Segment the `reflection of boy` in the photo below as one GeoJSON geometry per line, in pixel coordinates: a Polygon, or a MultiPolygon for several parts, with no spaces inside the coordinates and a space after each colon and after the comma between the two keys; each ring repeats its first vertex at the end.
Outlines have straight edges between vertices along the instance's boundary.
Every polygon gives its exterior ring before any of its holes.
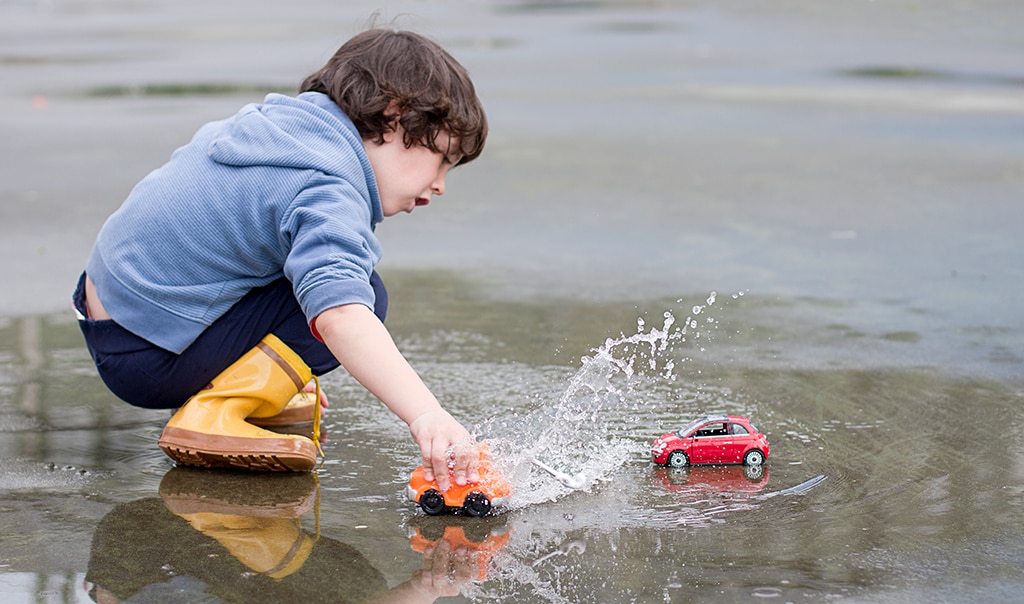
{"type": "MultiPolygon", "coordinates": [[[[119,505],[100,522],[93,538],[86,587],[96,602],[157,601],[158,595],[178,592],[175,601],[318,602],[330,593],[332,602],[361,602],[373,595],[387,590],[387,584],[382,575],[353,547],[321,536],[318,540],[304,532],[299,535],[312,547],[298,566],[276,576],[255,570],[215,538],[196,529],[185,519],[172,514],[160,498],[147,498],[119,505]]],[[[244,533],[253,548],[266,545],[259,534],[251,530],[239,530],[236,525],[234,533],[244,533]]],[[[296,527],[294,520],[273,519],[296,527]]]]}
{"type": "Polygon", "coordinates": [[[371,602],[377,604],[433,602],[438,596],[458,595],[459,586],[472,579],[459,569],[468,566],[457,552],[435,552],[430,562],[446,574],[429,577],[418,571],[411,579],[389,590],[385,578],[357,549],[322,535],[311,534],[303,530],[299,517],[313,511],[318,487],[314,476],[307,474],[275,475],[231,474],[174,468],[161,480],[160,497],[142,499],[118,505],[102,519],[94,533],[85,587],[94,601],[102,604],[167,601],[184,602],[371,602]]]}
{"type": "Polygon", "coordinates": [[[484,113],[467,72],[434,42],[408,32],[369,30],[346,42],[323,68],[306,78],[297,97],[270,94],[261,105],[248,105],[231,118],[206,125],[162,167],[143,179],[101,229],[74,297],[82,331],[103,380],[114,393],[131,404],[149,408],[181,408],[165,427],[160,446],[181,465],[230,465],[259,470],[308,470],[316,464],[316,448],[308,437],[267,432],[252,424],[286,416],[320,417],[313,397],[294,396],[301,389],[312,390],[311,379],[341,365],[407,424],[427,466],[446,487],[450,462],[457,482],[476,480],[477,451],[467,430],[445,411],[395,346],[383,323],[387,302],[386,291],[374,268],[382,253],[373,229],[384,217],[411,210],[444,193],[448,170],[478,157],[488,132],[484,113]]]}

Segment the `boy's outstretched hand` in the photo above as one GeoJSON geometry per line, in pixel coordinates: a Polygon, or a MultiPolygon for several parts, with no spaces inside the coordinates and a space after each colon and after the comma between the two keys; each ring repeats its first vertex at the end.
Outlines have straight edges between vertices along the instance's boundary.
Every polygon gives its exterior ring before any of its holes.
{"type": "Polygon", "coordinates": [[[414,441],[420,446],[423,459],[424,477],[428,480],[435,480],[442,491],[446,491],[450,486],[450,477],[459,486],[479,481],[478,469],[480,456],[479,447],[468,431],[445,410],[439,409],[423,413],[408,425],[414,441]]]}
{"type": "Polygon", "coordinates": [[[434,479],[443,491],[450,487],[449,469],[456,484],[479,481],[479,447],[467,430],[444,409],[397,348],[385,327],[367,306],[360,304],[348,304],[326,310],[315,319],[314,326],[334,355],[352,376],[384,403],[391,411],[408,425],[413,438],[421,450],[426,479],[434,479]]]}

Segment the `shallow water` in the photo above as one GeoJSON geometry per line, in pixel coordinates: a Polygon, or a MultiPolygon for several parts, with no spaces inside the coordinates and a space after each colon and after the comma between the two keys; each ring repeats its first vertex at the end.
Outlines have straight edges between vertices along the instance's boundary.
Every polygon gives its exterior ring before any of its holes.
{"type": "MultiPolygon", "coordinates": [[[[409,323],[415,304],[397,304],[393,331],[432,387],[460,417],[475,417],[516,489],[510,510],[490,519],[428,518],[402,498],[402,489],[417,456],[401,425],[350,380],[335,373],[325,381],[334,402],[327,421],[326,461],[315,480],[233,476],[231,485],[208,473],[174,470],[154,445],[167,413],[131,410],[111,399],[92,372],[72,322],[60,317],[28,318],[9,324],[3,336],[8,370],[2,409],[5,592],[57,601],[83,601],[83,580],[123,596],[179,578],[185,594],[206,591],[228,596],[331,601],[354,590],[402,587],[421,567],[439,565],[423,544],[445,540],[463,553],[445,558],[442,579],[456,578],[465,599],[558,602],[746,600],[757,596],[807,602],[834,597],[871,600],[999,598],[1020,588],[1024,517],[1021,450],[1024,421],[1020,388],[923,369],[829,369],[759,368],[745,358],[715,359],[719,343],[670,323],[649,321],[637,339],[634,323],[582,355],[587,363],[547,359],[549,345],[509,326],[552,321],[570,308],[523,304],[503,306],[505,321],[471,326],[424,309],[409,323]],[[750,415],[773,444],[770,461],[761,474],[740,466],[674,470],[650,465],[646,451],[655,436],[704,411],[750,415]],[[315,545],[299,571],[273,582],[258,574],[252,552],[193,518],[203,513],[229,519],[236,541],[259,541],[279,561],[302,533],[315,545]],[[569,473],[583,472],[587,486],[573,493],[531,466],[531,456],[569,473]],[[826,478],[800,493],[786,491],[818,476],[826,478]],[[41,360],[19,379],[22,358],[41,360]],[[348,571],[323,573],[343,562],[348,571]],[[629,338],[656,342],[629,346],[629,338]]],[[[606,328],[627,313],[609,304],[578,309],[606,328]]],[[[486,300],[463,298],[458,307],[479,317],[495,311],[486,300]]],[[[421,274],[394,276],[395,290],[423,286],[421,274]]],[[[727,310],[748,300],[730,300],[729,305],[701,312],[726,324],[727,310]]],[[[556,357],[578,354],[570,337],[556,357]]],[[[584,319],[580,330],[594,335],[602,330],[584,319]]]]}
{"type": "Polygon", "coordinates": [[[1005,601],[1018,597],[1024,560],[1024,322],[1016,304],[1024,295],[1022,89],[1017,3],[822,3],[779,0],[765,3],[390,3],[385,13],[440,40],[472,70],[493,129],[484,157],[452,174],[445,198],[379,227],[387,256],[381,266],[393,303],[388,323],[403,350],[448,407],[486,438],[517,490],[509,511],[488,519],[426,518],[401,493],[418,456],[402,425],[340,371],[324,380],[333,402],[327,421],[326,461],[315,477],[231,476],[174,469],[154,445],[168,414],[134,409],[113,400],[95,375],[65,302],[96,231],[134,183],[205,122],[273,90],[287,90],[368,18],[371,5],[308,2],[308,14],[273,3],[0,2],[0,123],[5,136],[0,165],[0,254],[6,268],[0,318],[0,591],[4,602],[87,602],[106,597],[144,601],[354,601],[373,596],[408,602],[410,582],[465,601],[558,602],[822,601],[1005,601]],[[746,414],[768,435],[773,450],[763,475],[734,466],[670,470],[650,465],[646,452],[653,438],[706,411],[746,414]],[[571,492],[529,463],[534,457],[587,483],[571,492]]]}

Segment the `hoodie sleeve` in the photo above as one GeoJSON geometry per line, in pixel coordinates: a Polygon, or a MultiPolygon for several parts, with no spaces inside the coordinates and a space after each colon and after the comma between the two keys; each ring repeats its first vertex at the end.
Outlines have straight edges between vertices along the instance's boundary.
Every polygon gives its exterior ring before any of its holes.
{"type": "Polygon", "coordinates": [[[315,175],[283,215],[280,234],[284,248],[288,250],[284,265],[285,276],[291,281],[297,299],[309,322],[328,308],[354,303],[374,307],[375,296],[369,280],[374,267],[381,257],[381,247],[372,229],[370,207],[353,186],[343,180],[320,173],[315,175]]]}

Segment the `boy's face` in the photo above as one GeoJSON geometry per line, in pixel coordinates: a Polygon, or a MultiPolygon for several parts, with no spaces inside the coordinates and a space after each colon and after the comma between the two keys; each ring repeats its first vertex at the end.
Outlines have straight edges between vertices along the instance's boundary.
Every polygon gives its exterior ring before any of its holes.
{"type": "MultiPolygon", "coordinates": [[[[445,180],[448,172],[459,158],[446,156],[421,145],[406,148],[403,141],[404,130],[399,125],[396,131],[385,134],[383,143],[377,143],[370,140],[364,141],[367,154],[376,178],[384,216],[392,216],[400,212],[411,212],[415,207],[428,204],[433,195],[442,195],[445,190],[445,180]]],[[[449,149],[449,135],[442,133],[437,142],[440,149],[449,149]]]]}

